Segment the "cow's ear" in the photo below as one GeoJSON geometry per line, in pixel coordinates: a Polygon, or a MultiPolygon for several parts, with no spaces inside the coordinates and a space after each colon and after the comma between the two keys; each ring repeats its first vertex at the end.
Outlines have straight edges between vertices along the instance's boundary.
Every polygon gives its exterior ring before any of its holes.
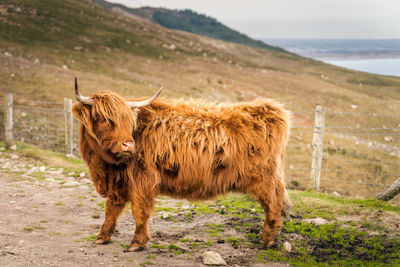
{"type": "Polygon", "coordinates": [[[75,103],[72,107],[72,112],[74,117],[80,121],[85,128],[88,134],[98,141],[99,142],[96,136],[93,131],[93,121],[91,117],[91,111],[90,106],[83,104],[79,103],[75,103]]]}
{"type": "Polygon", "coordinates": [[[87,121],[88,112],[89,112],[88,108],[84,105],[80,103],[76,103],[72,105],[72,113],[74,117],[83,123],[83,122],[87,121]]]}
{"type": "Polygon", "coordinates": [[[90,131],[91,131],[93,127],[92,123],[93,124],[91,117],[91,111],[90,106],[80,103],[74,103],[72,107],[72,112],[73,116],[77,119],[90,131]]]}

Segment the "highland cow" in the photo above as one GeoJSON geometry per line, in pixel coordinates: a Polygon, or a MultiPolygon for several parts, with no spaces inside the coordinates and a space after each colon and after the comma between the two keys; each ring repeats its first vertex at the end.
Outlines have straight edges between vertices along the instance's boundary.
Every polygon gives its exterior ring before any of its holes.
{"type": "Polygon", "coordinates": [[[75,117],[81,121],[79,145],[81,154],[90,170],[90,175],[97,192],[106,199],[105,212],[105,220],[94,244],[107,244],[114,233],[117,221],[127,202],[131,203],[132,212],[136,225],[134,236],[128,251],[141,251],[149,240],[148,221],[154,208],[157,196],[162,195],[193,200],[206,200],[231,191],[250,194],[261,206],[265,212],[265,220],[260,238],[266,247],[271,247],[281,228],[281,213],[291,204],[285,188],[283,168],[290,124],[290,113],[279,104],[271,100],[263,99],[234,104],[217,104],[199,100],[156,99],[162,90],[151,98],[143,101],[127,101],[113,92],[101,92],[88,97],[80,96],[75,79],[75,95],[79,102],[74,104],[72,110],[75,117]]]}

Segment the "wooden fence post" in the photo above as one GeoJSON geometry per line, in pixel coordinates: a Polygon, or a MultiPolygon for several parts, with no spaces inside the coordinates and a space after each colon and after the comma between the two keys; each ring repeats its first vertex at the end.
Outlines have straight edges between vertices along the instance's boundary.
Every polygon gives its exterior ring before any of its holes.
{"type": "Polygon", "coordinates": [[[377,194],[376,194],[375,198],[380,200],[387,201],[391,200],[393,198],[398,194],[400,193],[400,178],[398,178],[393,184],[386,188],[382,191],[377,194]]]}
{"type": "Polygon", "coordinates": [[[12,146],[14,141],[13,138],[13,94],[9,93],[5,95],[4,99],[4,103],[5,121],[4,119],[5,127],[5,147],[8,148],[12,146]]]}
{"type": "Polygon", "coordinates": [[[73,152],[73,118],[71,108],[72,110],[72,99],[64,98],[64,108],[65,128],[65,146],[66,146],[65,150],[67,154],[72,154],[73,152]]]}
{"type": "Polygon", "coordinates": [[[315,121],[312,144],[313,150],[312,156],[311,177],[312,187],[319,191],[320,185],[320,179],[322,163],[323,149],[323,142],[325,122],[325,108],[321,106],[316,106],[315,121]]]}

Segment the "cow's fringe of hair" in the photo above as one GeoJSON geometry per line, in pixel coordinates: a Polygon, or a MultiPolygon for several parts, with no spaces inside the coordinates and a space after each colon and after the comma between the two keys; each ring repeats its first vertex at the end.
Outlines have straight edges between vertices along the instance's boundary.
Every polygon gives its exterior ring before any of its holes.
{"type": "Polygon", "coordinates": [[[115,127],[121,127],[128,122],[133,122],[135,128],[137,127],[136,122],[136,117],[131,111],[137,112],[137,109],[131,110],[126,104],[124,99],[118,95],[112,92],[100,92],[90,97],[94,99],[94,104],[90,107],[87,105],[81,103],[77,103],[73,105],[72,111],[75,117],[79,118],[82,123],[85,127],[88,134],[93,137],[96,141],[100,143],[95,133],[93,128],[94,124],[93,120],[100,119],[104,119],[110,124],[114,124],[115,127]]]}

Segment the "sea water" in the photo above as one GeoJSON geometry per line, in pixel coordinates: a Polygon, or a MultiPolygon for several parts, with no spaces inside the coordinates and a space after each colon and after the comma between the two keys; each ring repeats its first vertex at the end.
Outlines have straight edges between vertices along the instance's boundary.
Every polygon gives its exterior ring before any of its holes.
{"type": "Polygon", "coordinates": [[[381,59],[330,59],[332,60],[326,59],[319,59],[322,61],[330,64],[355,70],[378,74],[394,76],[400,76],[400,58],[385,58],[381,59]]]}

